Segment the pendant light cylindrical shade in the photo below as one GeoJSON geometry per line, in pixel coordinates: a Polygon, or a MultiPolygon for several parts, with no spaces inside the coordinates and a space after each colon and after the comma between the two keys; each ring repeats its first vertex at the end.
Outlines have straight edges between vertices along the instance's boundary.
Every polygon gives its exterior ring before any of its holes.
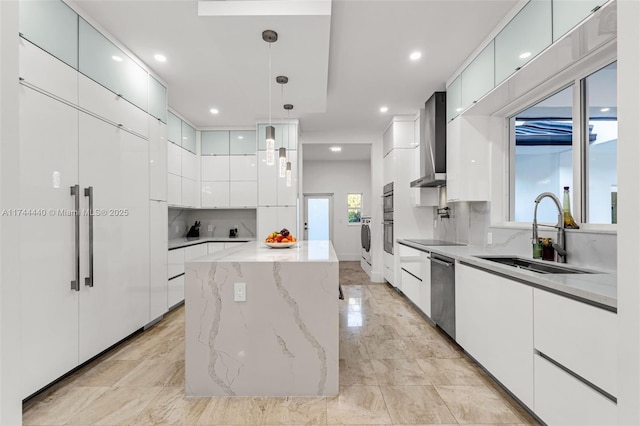
{"type": "Polygon", "coordinates": [[[283,179],[286,175],[286,166],[287,162],[286,153],[286,148],[282,147],[280,148],[279,149],[279,176],[283,179]]]}
{"type": "Polygon", "coordinates": [[[291,187],[292,185],[292,169],[291,162],[287,162],[286,165],[286,185],[287,187],[291,187]]]}
{"type": "Polygon", "coordinates": [[[266,132],[265,136],[266,142],[266,165],[275,165],[275,128],[271,125],[266,127],[266,132]]]}

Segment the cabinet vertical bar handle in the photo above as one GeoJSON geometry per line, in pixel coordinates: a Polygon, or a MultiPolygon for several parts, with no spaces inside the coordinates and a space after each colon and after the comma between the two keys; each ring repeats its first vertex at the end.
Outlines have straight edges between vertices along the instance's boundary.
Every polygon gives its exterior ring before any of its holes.
{"type": "Polygon", "coordinates": [[[94,187],[90,186],[84,189],[84,193],[85,197],[89,197],[89,264],[89,277],[85,277],[85,286],[94,287],[94,267],[93,269],[94,261],[94,205],[93,188],[94,187]]]}
{"type": "Polygon", "coordinates": [[[79,185],[75,185],[70,187],[70,195],[75,197],[75,205],[74,203],[75,214],[75,280],[71,281],[71,289],[76,291],[80,291],[80,250],[79,246],[80,232],[80,210],[79,212],[80,204],[79,194],[80,190],[79,185]]]}

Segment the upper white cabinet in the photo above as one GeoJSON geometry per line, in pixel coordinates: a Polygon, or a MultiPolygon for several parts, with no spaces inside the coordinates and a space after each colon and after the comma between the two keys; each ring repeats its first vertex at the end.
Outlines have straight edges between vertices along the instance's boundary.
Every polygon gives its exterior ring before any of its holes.
{"type": "Polygon", "coordinates": [[[553,0],[553,40],[554,42],[560,38],[580,22],[592,13],[595,9],[604,4],[607,0],[553,0]]]}
{"type": "MultiPolygon", "coordinates": [[[[232,155],[255,155],[257,151],[256,131],[229,131],[229,153],[232,155]]],[[[297,129],[290,129],[294,133],[297,129]]],[[[295,150],[295,146],[289,148],[295,150]]]]}
{"type": "Polygon", "coordinates": [[[200,207],[200,174],[201,168],[197,153],[197,133],[195,129],[174,114],[168,111],[167,126],[168,142],[167,146],[168,158],[168,189],[167,200],[169,205],[174,205],[192,207],[200,207]]]}
{"type": "Polygon", "coordinates": [[[451,121],[454,118],[459,115],[462,110],[461,85],[461,76],[458,76],[447,88],[447,122],[451,121]]]}
{"type": "Polygon", "coordinates": [[[477,101],[494,87],[494,43],[492,40],[488,46],[484,48],[480,54],[473,60],[461,74],[461,108],[465,109],[477,101]]]}
{"type": "Polygon", "coordinates": [[[166,124],[167,122],[167,88],[150,75],[149,80],[149,114],[166,124]]]}
{"type": "Polygon", "coordinates": [[[76,69],[78,68],[78,16],[71,8],[61,1],[19,1],[19,29],[21,36],[35,44],[55,57],[76,69]]]}
{"type": "Polygon", "coordinates": [[[495,38],[495,81],[498,85],[552,43],[552,11],[551,0],[530,0],[520,11],[504,28],[495,38]]]}
{"type": "Polygon", "coordinates": [[[411,116],[395,116],[383,134],[383,155],[387,155],[392,150],[396,148],[414,148],[419,141],[416,141],[414,137],[414,127],[415,117],[411,116]]]}
{"type": "Polygon", "coordinates": [[[78,49],[79,55],[78,68],[80,72],[106,87],[118,95],[123,97],[144,111],[148,111],[148,73],[132,59],[82,18],[79,18],[79,38],[78,49]]]}
{"type": "Polygon", "coordinates": [[[168,128],[168,140],[178,146],[181,146],[181,141],[182,123],[179,117],[168,111],[168,122],[167,120],[168,128]]]}
{"type": "Polygon", "coordinates": [[[182,123],[181,142],[181,146],[188,151],[194,154],[197,152],[196,147],[197,142],[196,141],[196,130],[184,121],[182,123]]]}
{"type": "Polygon", "coordinates": [[[162,201],[167,201],[167,171],[168,173],[167,162],[168,155],[167,146],[167,125],[160,121],[150,116],[148,117],[149,125],[149,184],[149,196],[151,200],[162,201]]]}
{"type": "Polygon", "coordinates": [[[488,201],[490,197],[490,152],[491,146],[489,138],[490,126],[490,116],[473,116],[463,115],[456,118],[447,124],[447,201],[451,202],[460,201],[488,201]]]}
{"type": "Polygon", "coordinates": [[[225,156],[229,155],[230,151],[229,139],[230,133],[229,131],[201,131],[201,156],[225,155],[225,156]]]}
{"type": "MultiPolygon", "coordinates": [[[[275,129],[275,149],[282,147],[293,150],[297,150],[298,128],[297,124],[271,124],[275,129]]],[[[258,124],[257,133],[258,131],[258,150],[262,151],[266,150],[266,127],[270,124],[258,124]]]]}

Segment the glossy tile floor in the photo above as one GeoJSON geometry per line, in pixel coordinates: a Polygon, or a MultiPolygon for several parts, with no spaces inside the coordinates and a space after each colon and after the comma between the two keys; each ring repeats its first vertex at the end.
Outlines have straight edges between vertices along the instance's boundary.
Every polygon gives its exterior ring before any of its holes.
{"type": "Polygon", "coordinates": [[[169,313],[161,322],[106,354],[28,402],[24,406],[23,422],[27,425],[268,425],[413,424],[537,424],[463,354],[460,349],[420,316],[404,298],[385,284],[371,283],[357,262],[340,262],[340,279],[345,296],[340,306],[340,396],[333,398],[187,398],[183,397],[184,375],[184,306],[169,313]]]}

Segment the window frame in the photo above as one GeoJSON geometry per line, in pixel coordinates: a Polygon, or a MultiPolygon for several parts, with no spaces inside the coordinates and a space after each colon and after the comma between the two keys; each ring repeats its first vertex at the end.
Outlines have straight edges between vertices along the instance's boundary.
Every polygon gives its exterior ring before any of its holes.
{"type": "Polygon", "coordinates": [[[347,226],[361,226],[362,222],[362,217],[363,203],[364,205],[363,198],[363,193],[361,192],[347,192],[346,202],[347,212],[347,226]],[[349,204],[349,196],[351,195],[360,195],[360,207],[350,207],[349,204]],[[349,219],[349,211],[351,210],[355,210],[355,209],[359,210],[360,214],[360,221],[356,222],[350,222],[349,219]]]}
{"type": "Polygon", "coordinates": [[[515,117],[522,112],[561,91],[573,85],[572,106],[572,121],[578,125],[573,126],[572,145],[572,153],[573,175],[571,195],[571,206],[573,218],[580,224],[580,229],[587,230],[617,231],[617,224],[597,223],[590,223],[584,222],[588,216],[588,197],[586,193],[588,186],[587,180],[588,144],[585,137],[589,122],[589,115],[586,109],[586,79],[591,75],[618,61],[616,56],[611,57],[607,55],[599,60],[581,68],[571,79],[565,79],[551,88],[543,91],[533,91],[512,104],[516,104],[504,112],[506,151],[509,157],[505,160],[506,196],[506,202],[503,209],[503,224],[507,226],[523,226],[532,222],[518,222],[514,221],[515,211],[515,174],[511,172],[515,169],[515,117]]]}

